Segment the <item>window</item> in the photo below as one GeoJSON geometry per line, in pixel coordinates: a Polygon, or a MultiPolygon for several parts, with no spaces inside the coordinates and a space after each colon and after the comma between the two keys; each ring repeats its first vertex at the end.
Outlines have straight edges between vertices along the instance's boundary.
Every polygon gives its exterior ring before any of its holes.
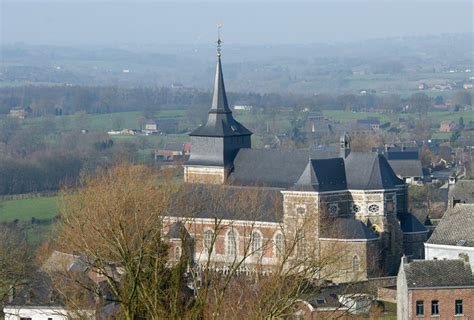
{"type": "Polygon", "coordinates": [[[422,301],[416,301],[416,314],[417,316],[424,315],[424,302],[422,301]]]}
{"type": "Polygon", "coordinates": [[[260,233],[256,231],[255,230],[252,234],[251,240],[252,250],[252,254],[259,256],[262,254],[262,237],[260,233]]]}
{"type": "Polygon", "coordinates": [[[431,305],[431,314],[434,315],[439,315],[439,301],[437,300],[432,300],[431,305]]]}
{"type": "Polygon", "coordinates": [[[284,241],[283,236],[281,233],[277,233],[275,236],[274,243],[275,243],[276,255],[277,257],[281,257],[283,253],[284,245],[284,241]]]}
{"type": "Polygon", "coordinates": [[[359,213],[361,210],[361,206],[357,204],[354,203],[352,206],[352,209],[353,213],[359,213]]]}
{"type": "Polygon", "coordinates": [[[174,252],[174,256],[176,260],[179,260],[181,256],[181,248],[178,246],[176,246],[174,252]]]}
{"type": "Polygon", "coordinates": [[[463,301],[464,300],[459,299],[455,300],[455,314],[458,315],[462,315],[463,313],[463,301]]]}
{"type": "Polygon", "coordinates": [[[360,269],[360,259],[358,255],[354,255],[352,259],[352,267],[353,271],[359,271],[360,269]]]}
{"type": "Polygon", "coordinates": [[[204,233],[204,246],[208,251],[212,249],[214,239],[213,238],[214,236],[213,231],[209,230],[206,230],[204,233]]]}
{"type": "Polygon", "coordinates": [[[226,254],[229,256],[236,256],[237,254],[237,243],[236,234],[234,230],[230,230],[227,234],[226,241],[226,254]]]}
{"type": "Polygon", "coordinates": [[[373,213],[377,213],[379,210],[379,206],[377,204],[374,204],[370,205],[368,209],[369,211],[369,212],[373,213]]]}

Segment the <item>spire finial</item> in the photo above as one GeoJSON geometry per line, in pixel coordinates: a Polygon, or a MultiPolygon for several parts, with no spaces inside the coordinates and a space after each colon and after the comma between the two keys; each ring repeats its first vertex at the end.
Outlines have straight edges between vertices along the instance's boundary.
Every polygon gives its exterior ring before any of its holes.
{"type": "Polygon", "coordinates": [[[222,27],[222,23],[218,23],[217,26],[218,37],[217,44],[217,56],[220,57],[221,55],[221,46],[222,42],[220,34],[220,30],[222,27]]]}

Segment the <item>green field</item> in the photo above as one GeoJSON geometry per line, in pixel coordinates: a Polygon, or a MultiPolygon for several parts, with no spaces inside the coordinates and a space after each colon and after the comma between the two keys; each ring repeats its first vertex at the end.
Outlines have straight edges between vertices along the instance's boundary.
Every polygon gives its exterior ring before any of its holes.
{"type": "MultiPolygon", "coordinates": [[[[23,120],[23,125],[37,125],[42,123],[43,120],[52,121],[57,131],[70,131],[74,129],[85,129],[96,132],[104,132],[126,128],[133,129],[139,129],[144,119],[143,112],[118,112],[120,113],[98,114],[90,114],[80,113],[73,115],[66,115],[57,117],[53,116],[48,117],[30,118],[23,120]]],[[[155,118],[166,117],[183,117],[186,111],[180,110],[164,110],[156,113],[155,118]]]]}
{"type": "Polygon", "coordinates": [[[30,222],[32,218],[41,219],[53,219],[57,214],[58,210],[57,201],[57,197],[38,197],[34,198],[0,201],[0,222],[11,222],[17,219],[21,222],[30,222]]]}

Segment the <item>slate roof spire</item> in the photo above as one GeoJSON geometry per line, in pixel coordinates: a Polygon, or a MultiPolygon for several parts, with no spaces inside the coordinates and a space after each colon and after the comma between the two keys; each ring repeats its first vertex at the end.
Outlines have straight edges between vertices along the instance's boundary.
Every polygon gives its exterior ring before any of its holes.
{"type": "Polygon", "coordinates": [[[217,42],[217,63],[213,91],[213,95],[211,107],[208,113],[208,118],[206,124],[198,128],[189,135],[194,136],[222,137],[227,136],[248,136],[252,134],[249,130],[242,125],[233,118],[231,109],[229,107],[224,82],[221,60],[221,49],[222,41],[219,34],[217,42]]]}
{"type": "Polygon", "coordinates": [[[213,96],[211,108],[208,113],[231,113],[231,110],[229,108],[226,94],[223,76],[222,70],[221,59],[221,47],[222,41],[219,36],[217,42],[217,62],[215,78],[213,92],[213,96]]]}

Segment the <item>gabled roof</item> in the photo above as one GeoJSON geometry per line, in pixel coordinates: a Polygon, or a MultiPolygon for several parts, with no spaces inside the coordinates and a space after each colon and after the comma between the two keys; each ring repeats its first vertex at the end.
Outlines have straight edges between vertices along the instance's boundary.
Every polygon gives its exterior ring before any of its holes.
{"type": "Polygon", "coordinates": [[[426,243],[433,244],[438,244],[456,246],[474,247],[474,204],[456,204],[453,208],[449,208],[444,215],[431,236],[426,243]]]}
{"type": "Polygon", "coordinates": [[[234,136],[243,136],[250,135],[253,133],[233,118],[231,109],[229,109],[225,88],[222,70],[220,54],[218,58],[214,85],[213,98],[211,107],[208,113],[207,123],[193,131],[189,136],[223,137],[234,136]]]}
{"type": "Polygon", "coordinates": [[[335,158],[331,159],[310,159],[303,173],[298,180],[292,190],[311,191],[317,191],[321,192],[328,191],[344,190],[347,189],[345,172],[344,161],[342,158],[335,158]]]}
{"type": "Polygon", "coordinates": [[[455,184],[449,187],[448,196],[449,199],[455,198],[453,199],[459,200],[463,203],[474,203],[474,180],[458,180],[455,184]]]}
{"type": "Polygon", "coordinates": [[[253,186],[257,185],[280,188],[287,188],[291,187],[297,182],[305,168],[309,158],[309,152],[298,150],[264,149],[240,149],[237,154],[234,160],[234,168],[229,177],[229,183],[233,185],[249,186],[253,186]]]}
{"type": "Polygon", "coordinates": [[[422,166],[421,161],[417,159],[415,160],[391,160],[389,159],[388,161],[393,170],[398,176],[403,177],[423,177],[423,170],[422,166]]]}
{"type": "Polygon", "coordinates": [[[398,178],[383,155],[373,153],[351,152],[345,159],[346,176],[348,189],[365,190],[370,190],[391,189],[404,184],[403,180],[398,178]]]}
{"type": "Polygon", "coordinates": [[[456,260],[416,260],[407,264],[401,265],[404,269],[408,288],[444,287],[474,286],[474,280],[471,268],[469,263],[461,259],[456,260]]]}

